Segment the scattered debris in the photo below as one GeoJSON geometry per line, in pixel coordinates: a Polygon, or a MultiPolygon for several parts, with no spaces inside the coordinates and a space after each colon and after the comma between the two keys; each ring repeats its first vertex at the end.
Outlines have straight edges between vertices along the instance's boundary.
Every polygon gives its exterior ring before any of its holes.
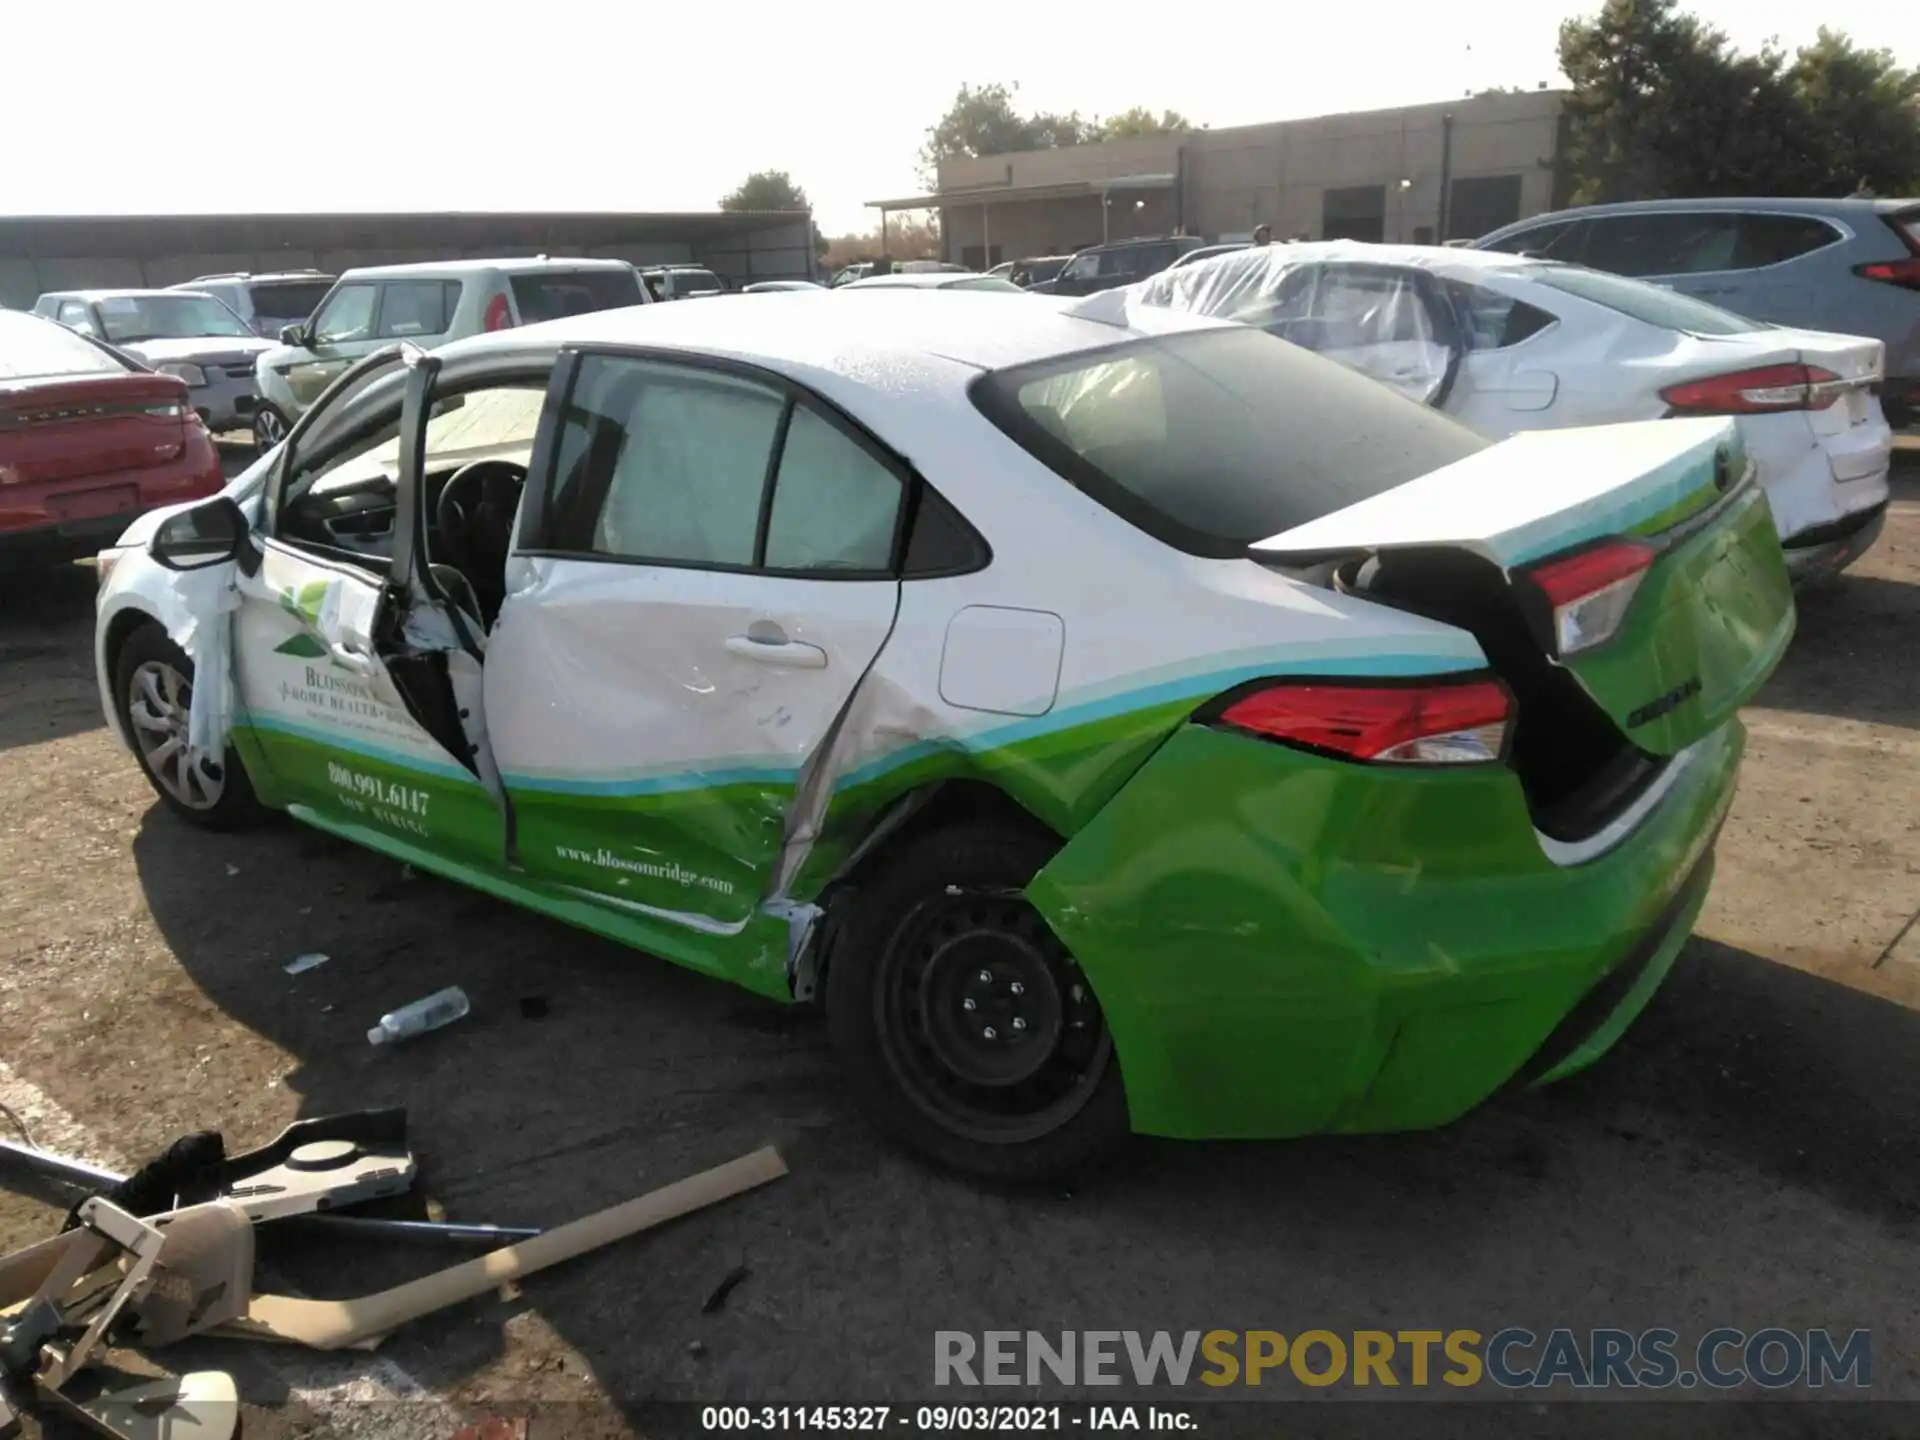
{"type": "Polygon", "coordinates": [[[241,868],[229,861],[225,866],[225,872],[229,878],[236,877],[242,873],[241,868]]]}
{"type": "Polygon", "coordinates": [[[697,1357],[705,1355],[707,1348],[703,1340],[695,1339],[688,1344],[687,1350],[690,1355],[697,1357]]]}
{"type": "Polygon", "coordinates": [[[378,1024],[368,1031],[368,1041],[376,1046],[394,1043],[419,1036],[457,1021],[470,1013],[470,1003],[464,991],[453,985],[382,1016],[378,1024]]]}
{"type": "Polygon", "coordinates": [[[719,1312],[724,1306],[730,1293],[751,1274],[750,1268],[743,1264],[736,1266],[726,1274],[702,1306],[702,1314],[712,1314],[719,1312]]]}
{"type": "Polygon", "coordinates": [[[298,975],[328,962],[331,956],[320,952],[308,952],[297,956],[282,967],[287,975],[298,975]]]}
{"type": "Polygon", "coordinates": [[[501,1285],[497,1293],[500,1301],[504,1303],[514,1303],[523,1297],[523,1288],[515,1281],[508,1281],[501,1285]]]}
{"type": "Polygon", "coordinates": [[[548,997],[538,995],[522,997],[518,1002],[521,1015],[524,1019],[535,1020],[546,1019],[550,1012],[548,997]]]}
{"type": "Polygon", "coordinates": [[[300,1344],[320,1350],[376,1347],[393,1329],[441,1309],[480,1296],[497,1287],[785,1176],[787,1167],[774,1147],[765,1148],[547,1232],[535,1239],[496,1250],[453,1267],[368,1296],[342,1301],[318,1301],[266,1294],[254,1294],[244,1317],[210,1333],[300,1344]]]}

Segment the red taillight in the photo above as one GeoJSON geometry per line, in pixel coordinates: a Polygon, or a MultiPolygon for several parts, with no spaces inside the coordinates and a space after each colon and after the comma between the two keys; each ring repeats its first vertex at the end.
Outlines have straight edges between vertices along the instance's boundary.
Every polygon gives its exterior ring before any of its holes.
{"type": "Polygon", "coordinates": [[[1687,414],[1730,415],[1825,409],[1833,404],[1852,383],[1822,368],[1800,364],[1781,364],[1755,368],[1668,387],[1659,393],[1674,411],[1687,414]]]}
{"type": "Polygon", "coordinates": [[[1864,278],[1920,291],[1920,255],[1909,259],[1860,264],[1854,267],[1854,273],[1864,278]]]}
{"type": "Polygon", "coordinates": [[[507,297],[504,293],[494,295],[483,316],[483,330],[489,332],[512,328],[514,324],[507,297]]]}
{"type": "Polygon", "coordinates": [[[1324,682],[1278,682],[1237,699],[1219,714],[1221,723],[1265,737],[1357,760],[1408,763],[1484,763],[1501,758],[1513,704],[1505,688],[1490,680],[1434,681],[1394,686],[1324,682]]]}
{"type": "Polygon", "coordinates": [[[1557,654],[1564,658],[1606,642],[1618,631],[1639,585],[1659,553],[1654,548],[1641,542],[1618,540],[1536,566],[1527,576],[1545,597],[1551,611],[1553,636],[1557,654]]]}

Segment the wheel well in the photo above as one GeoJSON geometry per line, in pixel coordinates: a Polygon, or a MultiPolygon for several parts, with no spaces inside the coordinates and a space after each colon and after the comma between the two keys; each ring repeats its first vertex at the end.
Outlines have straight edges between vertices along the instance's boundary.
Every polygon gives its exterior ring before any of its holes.
{"type": "Polygon", "coordinates": [[[989,781],[957,779],[938,782],[900,798],[874,828],[887,827],[884,834],[857,854],[853,862],[826,886],[820,899],[826,914],[826,925],[814,964],[811,993],[823,993],[839,931],[834,912],[843,901],[850,899],[904,847],[938,831],[962,824],[997,823],[1016,831],[1045,836],[1057,850],[1065,838],[989,781]],[[895,822],[889,818],[903,810],[905,815],[895,822]]]}
{"type": "MultiPolygon", "coordinates": [[[[144,611],[130,607],[117,613],[109,623],[104,648],[104,672],[108,682],[109,694],[113,693],[119,658],[126,644],[137,631],[149,625],[159,627],[160,622],[144,611]]],[[[119,704],[115,702],[110,711],[125,743],[132,744],[132,739],[121,716],[119,704]]]]}

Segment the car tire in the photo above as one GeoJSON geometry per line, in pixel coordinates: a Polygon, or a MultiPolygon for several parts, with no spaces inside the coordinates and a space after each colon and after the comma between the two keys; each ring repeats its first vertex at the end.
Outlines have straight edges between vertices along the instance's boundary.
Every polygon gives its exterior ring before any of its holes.
{"type": "Polygon", "coordinates": [[[229,745],[220,767],[187,767],[182,750],[194,671],[193,661],[155,624],[143,625],[127,638],[113,662],[115,714],[149,783],[163,803],[177,816],[205,830],[224,831],[242,829],[261,822],[271,813],[258,801],[239,754],[229,745]]]}
{"type": "Polygon", "coordinates": [[[1006,825],[973,823],[932,832],[915,840],[870,884],[842,898],[850,910],[827,967],[825,1007],[832,1042],[855,1098],[884,1132],[941,1166],[980,1177],[1015,1182],[1059,1178],[1085,1169],[1117,1149],[1131,1131],[1120,1068],[1097,1001],[1072,957],[1021,892],[1059,846],[1052,836],[1006,825]]]}
{"type": "Polygon", "coordinates": [[[251,424],[254,445],[257,452],[263,455],[270,451],[285,438],[290,426],[284,415],[271,403],[261,400],[255,407],[251,424]]]}

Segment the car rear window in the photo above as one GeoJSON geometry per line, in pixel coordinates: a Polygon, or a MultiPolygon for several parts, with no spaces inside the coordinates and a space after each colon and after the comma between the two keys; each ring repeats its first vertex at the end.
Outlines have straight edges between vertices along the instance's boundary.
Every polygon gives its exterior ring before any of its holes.
{"type": "Polygon", "coordinates": [[[248,288],[256,317],[289,323],[304,322],[311,316],[333,284],[330,280],[257,283],[248,288]]]}
{"type": "Polygon", "coordinates": [[[553,319],[644,303],[637,274],[631,271],[598,269],[575,271],[555,271],[511,276],[514,300],[523,324],[531,324],[553,319]]]}
{"type": "Polygon", "coordinates": [[[990,373],[974,383],[971,396],[984,414],[1031,454],[1107,508],[1147,533],[1189,554],[1214,557],[1240,556],[1251,544],[1346,507],[1477,452],[1489,443],[1458,424],[1353,371],[1255,329],[1238,327],[1158,337],[990,373]]]}
{"type": "Polygon", "coordinates": [[[132,368],[116,360],[111,354],[64,327],[49,321],[21,313],[0,313],[0,380],[31,379],[70,375],[109,374],[127,373],[132,368]]]}
{"type": "Polygon", "coordinates": [[[1753,333],[1773,327],[1659,286],[1600,271],[1570,266],[1544,266],[1526,271],[1527,277],[1549,288],[1575,296],[1652,325],[1692,335],[1714,337],[1753,333]]]}

